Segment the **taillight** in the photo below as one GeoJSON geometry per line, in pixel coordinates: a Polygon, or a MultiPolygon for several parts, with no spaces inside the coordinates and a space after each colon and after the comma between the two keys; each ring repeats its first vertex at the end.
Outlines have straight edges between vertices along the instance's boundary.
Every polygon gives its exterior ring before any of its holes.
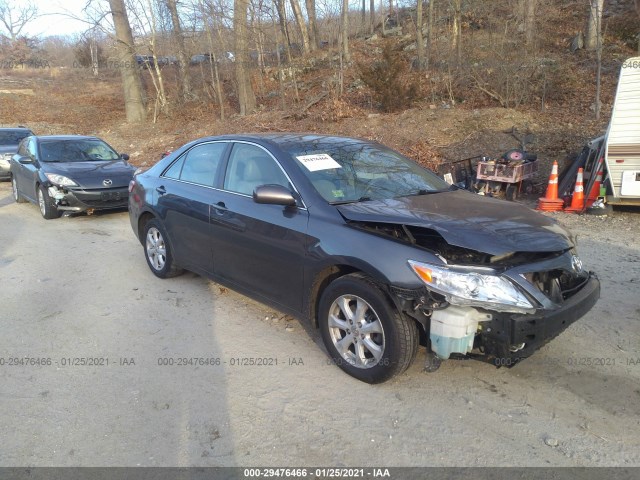
{"type": "Polygon", "coordinates": [[[135,179],[132,179],[129,183],[128,188],[128,192],[131,193],[135,187],[136,183],[135,179]]]}

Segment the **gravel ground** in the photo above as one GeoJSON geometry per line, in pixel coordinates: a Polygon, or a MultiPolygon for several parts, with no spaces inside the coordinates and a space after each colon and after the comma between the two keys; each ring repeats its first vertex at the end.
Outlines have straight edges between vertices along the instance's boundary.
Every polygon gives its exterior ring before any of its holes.
{"type": "Polygon", "coordinates": [[[152,276],[124,212],[43,221],[35,205],[12,203],[9,183],[0,183],[0,281],[2,302],[0,348],[0,431],[6,432],[0,450],[0,466],[245,466],[249,465],[404,466],[640,466],[640,212],[629,211],[602,218],[560,214],[553,215],[577,233],[584,266],[597,272],[602,280],[602,299],[588,315],[523,363],[510,370],[472,361],[448,361],[435,374],[422,373],[423,351],[406,373],[383,385],[372,386],[354,380],[329,363],[317,336],[311,335],[293,319],[191,273],[165,282],[152,276]],[[209,365],[177,365],[181,358],[209,359],[209,365]],[[266,358],[267,366],[242,366],[244,358],[266,358]],[[39,359],[41,364],[9,364],[15,357],[39,359]],[[87,357],[102,365],[77,365],[87,357]]]}

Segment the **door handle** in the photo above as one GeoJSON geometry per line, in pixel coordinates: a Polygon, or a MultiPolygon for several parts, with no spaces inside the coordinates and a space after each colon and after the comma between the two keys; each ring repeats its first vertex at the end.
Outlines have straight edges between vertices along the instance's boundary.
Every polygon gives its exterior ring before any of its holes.
{"type": "Polygon", "coordinates": [[[212,205],[218,215],[223,215],[226,211],[227,213],[228,209],[223,201],[221,201],[216,204],[212,205]]]}
{"type": "Polygon", "coordinates": [[[166,192],[166,190],[164,186],[159,186],[161,187],[157,187],[156,190],[160,195],[164,195],[166,192]]]}

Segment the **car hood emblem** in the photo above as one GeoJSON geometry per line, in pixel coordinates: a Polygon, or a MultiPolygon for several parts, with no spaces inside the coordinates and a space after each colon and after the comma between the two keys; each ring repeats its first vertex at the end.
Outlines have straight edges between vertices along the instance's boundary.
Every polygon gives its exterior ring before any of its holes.
{"type": "Polygon", "coordinates": [[[104,181],[102,182],[104,186],[111,186],[113,182],[112,181],[111,179],[104,179],[106,180],[102,180],[104,181]]]}

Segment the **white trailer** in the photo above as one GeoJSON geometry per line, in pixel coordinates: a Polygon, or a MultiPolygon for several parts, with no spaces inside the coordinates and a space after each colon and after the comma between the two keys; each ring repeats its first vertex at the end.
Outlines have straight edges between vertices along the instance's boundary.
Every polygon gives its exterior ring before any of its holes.
{"type": "Polygon", "coordinates": [[[640,206],[640,56],[627,59],[622,66],[611,118],[606,138],[605,159],[608,175],[607,202],[614,205],[635,205],[640,206]]]}

